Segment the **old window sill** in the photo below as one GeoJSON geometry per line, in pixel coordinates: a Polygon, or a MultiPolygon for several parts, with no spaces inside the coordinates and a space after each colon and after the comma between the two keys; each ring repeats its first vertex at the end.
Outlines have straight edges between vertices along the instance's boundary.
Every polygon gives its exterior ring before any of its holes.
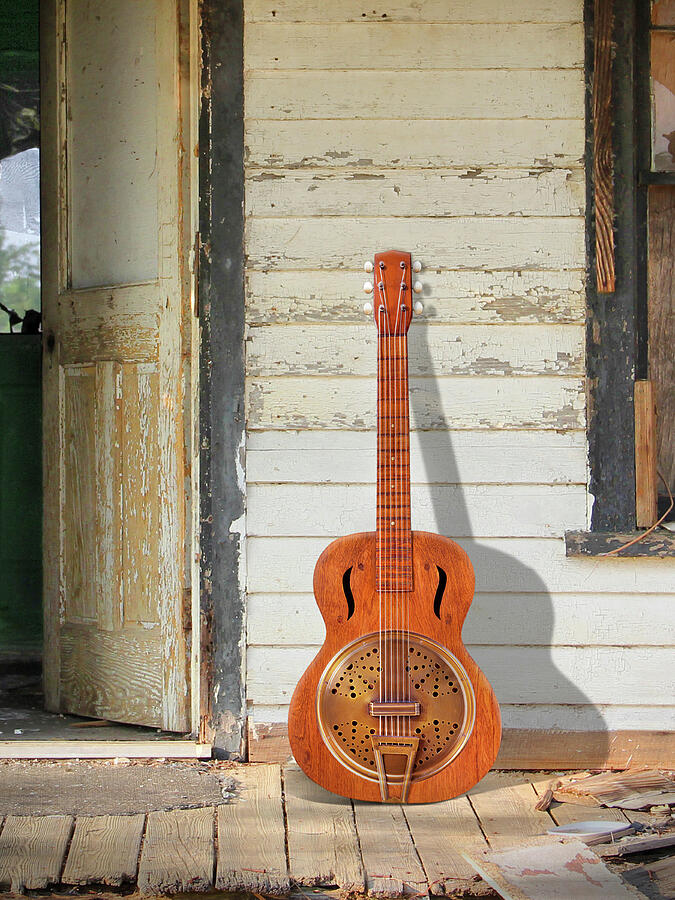
{"type": "MultiPolygon", "coordinates": [[[[639,531],[628,533],[569,531],[565,534],[566,557],[578,557],[583,556],[600,557],[645,533],[639,531]]],[[[660,528],[641,540],[609,558],[615,558],[675,557],[675,534],[666,529],[660,528]]]]}

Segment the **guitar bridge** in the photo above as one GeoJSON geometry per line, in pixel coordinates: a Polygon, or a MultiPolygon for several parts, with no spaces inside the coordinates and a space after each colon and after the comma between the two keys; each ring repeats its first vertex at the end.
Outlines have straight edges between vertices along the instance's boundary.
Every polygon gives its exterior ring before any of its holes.
{"type": "Polygon", "coordinates": [[[419,702],[415,701],[371,701],[368,705],[368,709],[371,716],[419,716],[421,707],[419,702]]]}
{"type": "Polygon", "coordinates": [[[372,735],[371,737],[380,787],[382,802],[406,802],[414,763],[418,748],[419,740],[418,736],[394,736],[372,735]],[[399,796],[390,796],[390,787],[394,784],[401,784],[399,796]]]}

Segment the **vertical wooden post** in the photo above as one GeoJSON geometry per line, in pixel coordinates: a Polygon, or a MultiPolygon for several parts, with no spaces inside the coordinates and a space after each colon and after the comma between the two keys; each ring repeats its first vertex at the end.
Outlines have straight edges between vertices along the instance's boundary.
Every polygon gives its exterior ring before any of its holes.
{"type": "Polygon", "coordinates": [[[615,291],[614,221],[614,173],[612,131],[613,125],[612,84],[612,54],[613,0],[594,0],[594,65],[592,98],[593,110],[593,172],[594,186],[596,287],[599,293],[610,293],[615,291]]]}
{"type": "Polygon", "coordinates": [[[636,485],[636,527],[650,527],[657,519],[657,507],[656,412],[653,382],[647,380],[635,381],[634,403],[635,417],[635,463],[636,485]]]}

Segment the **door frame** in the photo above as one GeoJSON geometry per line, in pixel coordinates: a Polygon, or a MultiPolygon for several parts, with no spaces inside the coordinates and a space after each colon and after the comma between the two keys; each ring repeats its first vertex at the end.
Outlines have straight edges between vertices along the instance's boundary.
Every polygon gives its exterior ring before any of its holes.
{"type": "Polygon", "coordinates": [[[202,7],[202,96],[199,140],[201,249],[199,271],[199,298],[201,334],[200,373],[201,562],[202,692],[203,737],[213,744],[216,756],[243,759],[246,754],[246,638],[245,615],[246,593],[245,443],[246,430],[244,341],[245,319],[244,245],[244,135],[243,0],[204,0],[202,7]]]}

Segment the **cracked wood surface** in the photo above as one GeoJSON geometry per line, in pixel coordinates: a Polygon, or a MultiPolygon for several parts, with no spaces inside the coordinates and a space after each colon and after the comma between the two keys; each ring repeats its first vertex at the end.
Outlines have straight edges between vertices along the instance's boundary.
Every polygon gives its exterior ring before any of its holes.
{"type": "MultiPolygon", "coordinates": [[[[467,795],[438,804],[404,806],[358,803],[334,796],[313,783],[292,763],[283,768],[273,764],[227,765],[231,797],[218,807],[169,810],[134,816],[61,816],[0,818],[0,887],[14,890],[56,888],[61,884],[136,886],[141,895],[226,890],[275,895],[290,895],[293,884],[318,887],[339,886],[342,890],[361,893],[366,889],[374,896],[398,897],[422,894],[474,896],[489,894],[488,886],[478,879],[464,855],[483,859],[483,852],[522,845],[524,840],[537,841],[557,821],[575,822],[599,815],[583,806],[554,804],[552,812],[534,811],[538,791],[548,781],[541,775],[491,773],[467,795]],[[284,840],[288,848],[288,868],[284,840]]],[[[608,817],[622,817],[624,813],[604,810],[608,817]]]]}

